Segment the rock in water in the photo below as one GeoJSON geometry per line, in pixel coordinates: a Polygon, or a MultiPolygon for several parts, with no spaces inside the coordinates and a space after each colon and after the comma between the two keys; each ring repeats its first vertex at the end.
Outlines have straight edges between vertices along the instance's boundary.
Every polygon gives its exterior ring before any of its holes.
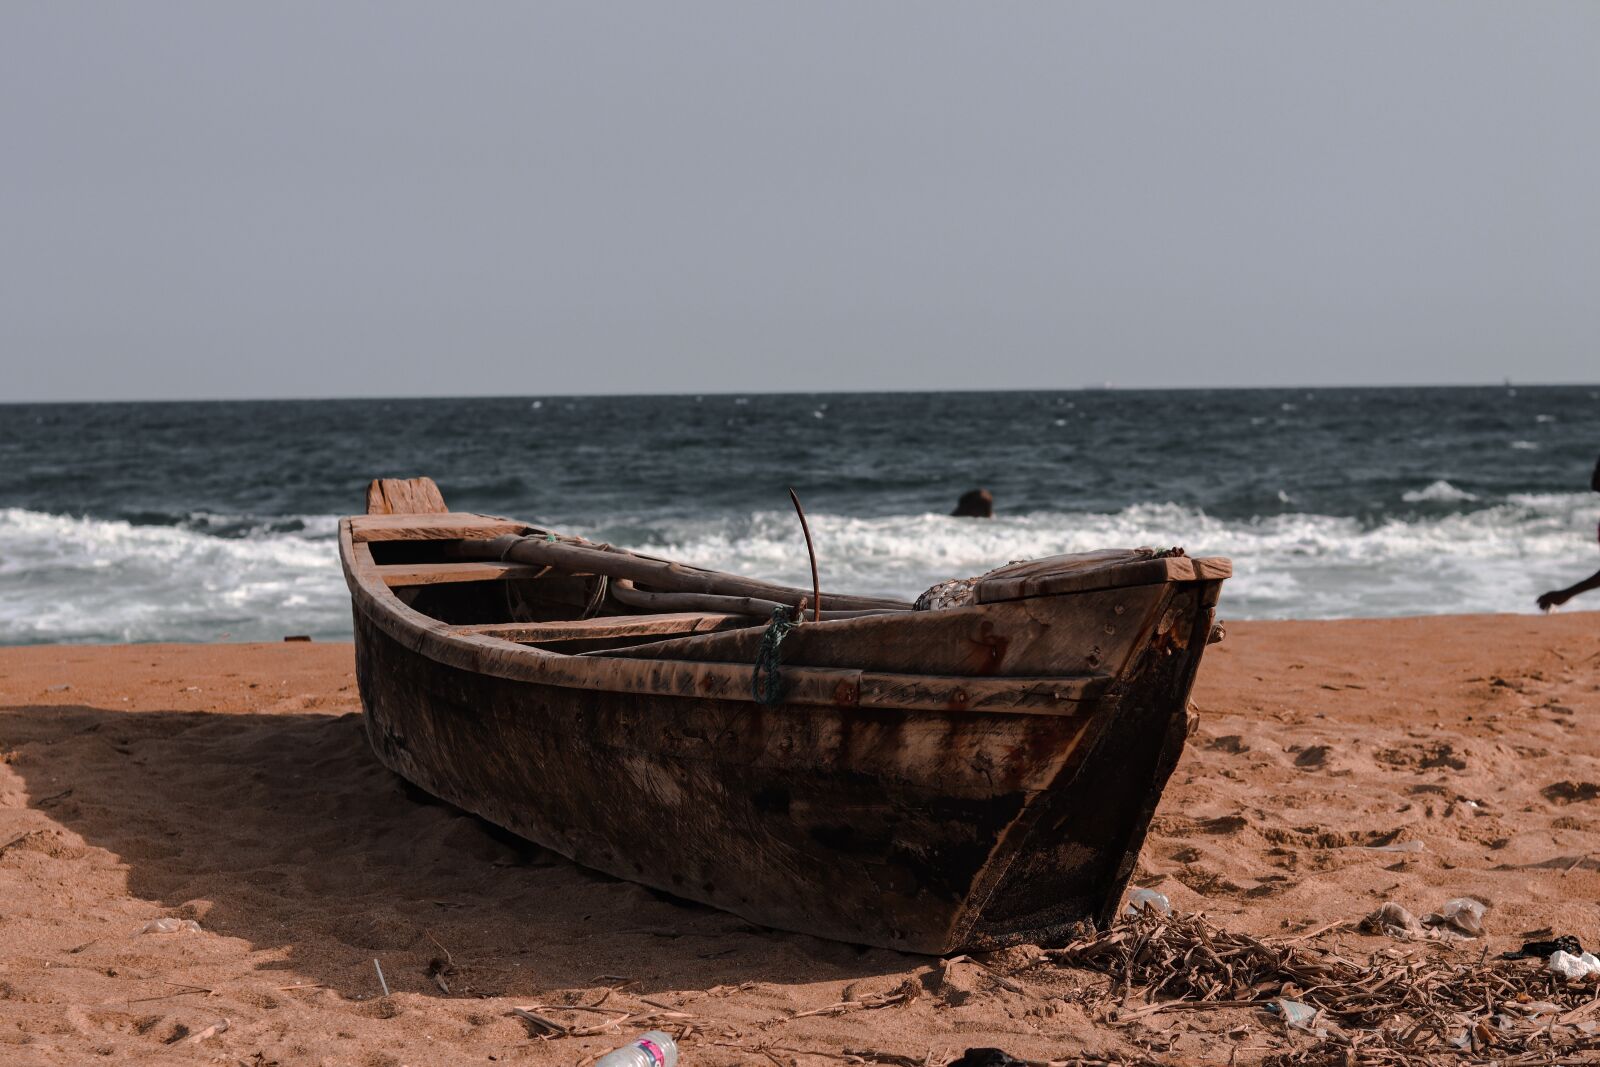
{"type": "Polygon", "coordinates": [[[978,488],[965,493],[960,497],[952,516],[960,517],[993,518],[994,502],[992,494],[986,489],[978,488]]]}

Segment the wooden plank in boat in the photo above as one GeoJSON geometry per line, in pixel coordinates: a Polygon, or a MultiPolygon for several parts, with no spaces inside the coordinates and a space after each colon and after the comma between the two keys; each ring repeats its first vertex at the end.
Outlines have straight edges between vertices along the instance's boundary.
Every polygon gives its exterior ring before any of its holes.
{"type": "Polygon", "coordinates": [[[529,643],[622,637],[705,633],[730,628],[764,625],[765,620],[739,615],[702,613],[672,613],[640,616],[610,616],[580,620],[528,623],[501,623],[454,626],[450,632],[458,634],[473,634],[520,643],[529,643]]]}
{"type": "Polygon", "coordinates": [[[369,485],[367,499],[367,510],[369,514],[399,514],[444,513],[449,511],[435,482],[427,476],[409,479],[375,479],[369,485]]]}
{"type": "Polygon", "coordinates": [[[534,578],[545,572],[545,568],[515,563],[471,562],[450,563],[373,565],[371,569],[389,588],[398,587],[499,580],[509,578],[534,578]]]}
{"type": "MultiPolygon", "coordinates": [[[[914,710],[1059,715],[1075,715],[1081,702],[1101,694],[1112,679],[1101,674],[1067,678],[977,678],[868,672],[858,670],[796,666],[783,668],[784,703],[854,707],[892,711],[914,710]]],[[[636,692],[750,701],[751,667],[743,664],[555,656],[542,662],[549,680],[569,684],[621,693],[636,692]]]]}
{"type": "Polygon", "coordinates": [[[1231,562],[1220,558],[1206,558],[1203,575],[1196,561],[1187,557],[1176,556],[1053,573],[1041,567],[1040,572],[1019,574],[983,580],[976,589],[978,602],[990,603],[1036,596],[1055,595],[1160,583],[1171,581],[1192,581],[1202,578],[1222,578],[1231,575],[1231,562]]]}
{"type": "Polygon", "coordinates": [[[526,524],[507,519],[470,513],[445,512],[432,514],[379,514],[351,517],[352,538],[357,542],[383,541],[448,540],[459,539],[484,540],[509,534],[522,534],[527,528],[526,524]]]}

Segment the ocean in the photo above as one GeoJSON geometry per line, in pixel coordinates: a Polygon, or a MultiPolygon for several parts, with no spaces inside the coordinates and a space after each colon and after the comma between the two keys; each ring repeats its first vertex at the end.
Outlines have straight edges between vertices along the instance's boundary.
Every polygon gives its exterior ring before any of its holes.
{"type": "Polygon", "coordinates": [[[1600,443],[1600,386],[1561,387],[642,396],[0,405],[0,643],[247,640],[349,637],[349,605],[334,545],[337,517],[361,510],[370,477],[432,475],[451,507],[507,515],[614,544],[795,584],[809,584],[805,550],[785,490],[797,489],[813,527],[825,590],[914,595],[940,579],[977,574],[1013,559],[1113,546],[1174,545],[1235,560],[1219,613],[1224,619],[1317,618],[1475,612],[1532,612],[1538,592],[1574,581],[1599,567],[1600,495],[1586,491],[1600,443]],[[958,495],[980,485],[993,491],[998,515],[990,521],[949,518],[958,495]]]}

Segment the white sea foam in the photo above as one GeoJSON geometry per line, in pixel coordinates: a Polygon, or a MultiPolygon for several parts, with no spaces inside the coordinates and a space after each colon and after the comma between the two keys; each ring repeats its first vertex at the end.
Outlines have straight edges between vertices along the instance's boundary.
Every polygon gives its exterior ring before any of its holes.
{"type": "Polygon", "coordinates": [[[331,516],[301,516],[305,531],[225,539],[176,526],[136,526],[127,522],[63,516],[12,508],[0,509],[0,643],[248,639],[276,640],[291,632],[329,636],[348,632],[348,609],[333,536],[337,521],[331,516]]]}
{"type": "MultiPolygon", "coordinates": [[[[1365,524],[1353,518],[1294,513],[1230,521],[1174,504],[1138,504],[1113,513],[1049,512],[972,521],[925,513],[871,518],[811,514],[825,588],[911,597],[943,578],[978,574],[1010,560],[1113,546],[1182,544],[1190,554],[1232,556],[1237,576],[1226,587],[1221,612],[1231,618],[1298,618],[1530,610],[1539,591],[1568,583],[1593,569],[1592,532],[1600,515],[1593,494],[1528,494],[1441,516],[1365,524]]],[[[56,515],[0,508],[0,642],[275,639],[292,632],[333,638],[349,634],[348,599],[336,557],[333,516],[300,516],[301,530],[227,539],[185,528],[56,515]]],[[[810,584],[804,547],[792,513],[775,510],[728,518],[672,519],[637,517],[625,525],[568,529],[661,555],[800,585],[810,584]]],[[[1419,500],[1466,503],[1446,482],[1417,491],[1419,500]]],[[[189,525],[225,525],[245,518],[208,516],[189,525]]]]}
{"type": "Polygon", "coordinates": [[[1474,501],[1478,499],[1476,495],[1461,489],[1444,480],[1436,480],[1424,489],[1408,491],[1402,494],[1402,500],[1409,503],[1428,502],[1459,502],[1474,501]]]}
{"type": "MultiPolygon", "coordinates": [[[[825,587],[910,597],[945,577],[975,575],[1009,560],[1127,545],[1184,546],[1190,554],[1232,556],[1236,575],[1226,588],[1223,612],[1234,617],[1301,618],[1532,610],[1534,598],[1545,589],[1568,583],[1594,565],[1585,542],[1600,513],[1589,493],[1518,497],[1499,505],[1429,519],[1365,525],[1353,518],[1295,513],[1227,522],[1174,504],[1139,504],[1114,513],[1040,513],[972,521],[930,514],[864,519],[820,514],[811,518],[825,587]]],[[[791,514],[772,510],[736,520],[682,520],[652,524],[658,536],[633,548],[801,585],[810,584],[804,547],[791,514]]]]}

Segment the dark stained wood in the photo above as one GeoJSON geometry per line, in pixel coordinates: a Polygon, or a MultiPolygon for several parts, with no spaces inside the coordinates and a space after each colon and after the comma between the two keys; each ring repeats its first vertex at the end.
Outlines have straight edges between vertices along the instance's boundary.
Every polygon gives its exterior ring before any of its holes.
{"type": "Polygon", "coordinates": [[[359,516],[340,524],[341,555],[355,610],[357,669],[369,738],[381,761],[424,789],[593,868],[732,911],[756,922],[861,943],[931,953],[1065,939],[1075,922],[1113,915],[1163,786],[1182,750],[1188,692],[1207,640],[1227,562],[1129,552],[1037,562],[985,576],[996,599],[940,611],[905,611],[800,623],[782,644],[783,703],[764,707],[750,692],[753,655],[765,621],[736,613],[649,613],[667,602],[623,603],[618,584],[646,580],[641,596],[766,596],[705,587],[727,576],[620,552],[530,553],[499,561],[492,523],[457,525],[451,537],[427,536],[444,525],[384,526],[416,533],[400,540],[364,537],[359,516]],[[580,577],[598,556],[655,562],[674,569],[614,575],[609,587],[580,577]],[[647,641],[570,656],[539,644],[647,641]],[[580,618],[584,589],[599,589],[604,618],[580,618]],[[533,603],[546,622],[505,615],[533,603]],[[695,588],[667,590],[655,582],[664,573],[695,588]]]}
{"type": "MultiPolygon", "coordinates": [[[[1182,556],[1151,557],[1151,550],[1134,549],[1051,557],[1009,565],[983,576],[976,588],[977,600],[987,603],[1036,596],[1117,588],[1173,581],[1197,580],[1196,564],[1201,562],[1182,556]]],[[[1228,574],[1215,574],[1218,578],[1231,575],[1231,567],[1226,560],[1209,559],[1203,561],[1213,573],[1225,569],[1228,574]]]]}
{"type": "Polygon", "coordinates": [[[431,478],[418,477],[410,479],[376,479],[370,483],[367,496],[367,513],[372,514],[413,514],[443,512],[448,511],[438,487],[431,478]]]}
{"type": "Polygon", "coordinates": [[[863,714],[850,708],[776,708],[691,695],[669,700],[618,700],[557,686],[522,687],[490,676],[431,664],[358,615],[357,669],[370,741],[383,762],[425,790],[593,868],[732,911],[758,922],[846,940],[932,953],[966,943],[964,903],[1001,837],[1035,792],[1047,787],[1088,723],[1078,717],[1013,715],[962,725],[969,712],[863,714]]]}
{"type": "MultiPolygon", "coordinates": [[[[860,662],[865,647],[882,669],[908,672],[931,669],[935,660],[929,650],[939,650],[937,667],[942,673],[978,676],[1119,673],[1154,625],[1165,587],[1165,583],[1085,593],[1067,598],[1044,597],[893,615],[891,626],[866,618],[818,626],[808,623],[792,629],[782,645],[784,663],[839,667],[860,662]]],[[[760,630],[744,631],[680,638],[616,652],[620,656],[655,659],[688,658],[754,663],[760,630]]]]}
{"type": "MultiPolygon", "coordinates": [[[[750,688],[751,665],[741,663],[684,661],[639,661],[626,658],[634,649],[614,649],[602,657],[569,655],[500,640],[428,617],[399,599],[382,574],[391,569],[373,564],[370,544],[352,542],[347,521],[341,529],[341,552],[356,611],[370,611],[378,625],[419,654],[443,663],[511,680],[620,693],[671,696],[707,695],[737,701],[754,701],[750,688]]],[[[868,707],[907,710],[945,709],[960,702],[957,695],[968,679],[921,674],[904,678],[906,685],[879,684],[862,697],[862,670],[798,665],[784,667],[785,704],[868,707]]],[[[1038,696],[1036,679],[1007,679],[1017,713],[1046,714],[1061,712],[1058,702],[1038,696]]],[[[819,627],[843,625],[825,620],[819,627]]]]}
{"type": "Polygon", "coordinates": [[[1114,918],[1163,788],[1180,758],[1187,730],[1187,700],[1215,613],[1202,607],[1202,583],[1173,584],[1167,589],[1157,629],[1105,698],[1118,709],[1114,716],[1099,716],[1085,732],[1062,773],[1072,784],[1043,792],[1014,827],[1029,841],[991,882],[969,937],[979,945],[1007,944],[1021,939],[1047,943],[1068,939],[1075,924],[1087,918],[1103,926],[1114,918]]]}
{"type": "Polygon", "coordinates": [[[1119,588],[1171,581],[1222,580],[1232,576],[1231,561],[1218,557],[1189,558],[1180,556],[1140,559],[1135,556],[1127,559],[1109,560],[1092,565],[1060,565],[1056,561],[1073,557],[1052,557],[1002,569],[984,577],[977,585],[976,594],[980,602],[988,603],[1039,596],[1119,588]]]}
{"type": "Polygon", "coordinates": [[[1096,676],[997,679],[898,674],[882,672],[862,672],[859,681],[859,703],[870,705],[947,710],[1032,712],[1047,711],[1075,714],[1080,710],[1075,705],[1099,696],[1108,688],[1111,678],[1096,676]]]}

